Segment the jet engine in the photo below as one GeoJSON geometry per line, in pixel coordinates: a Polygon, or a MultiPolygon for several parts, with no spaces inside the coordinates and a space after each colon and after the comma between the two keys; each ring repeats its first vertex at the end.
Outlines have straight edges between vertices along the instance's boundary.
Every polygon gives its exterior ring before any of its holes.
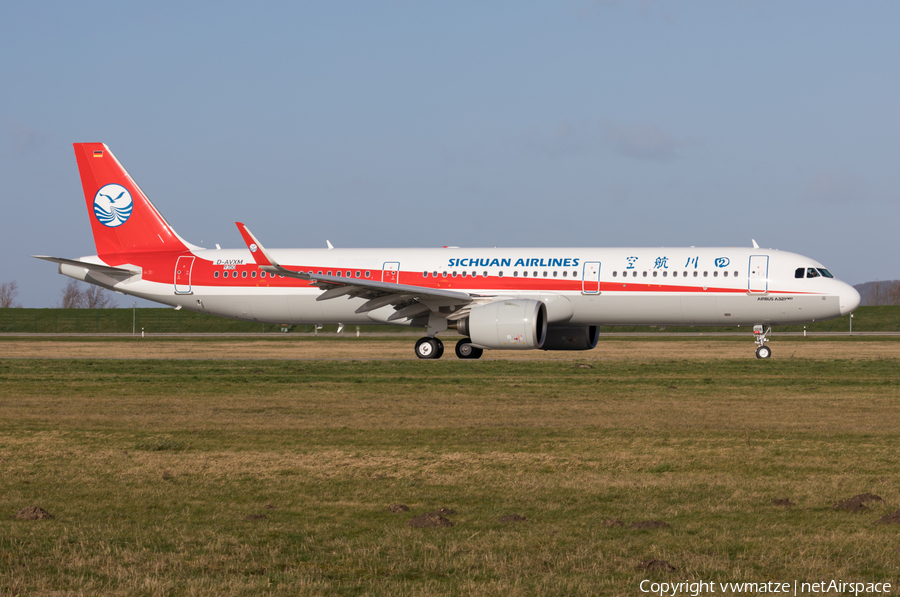
{"type": "Polygon", "coordinates": [[[597,344],[599,336],[599,326],[550,326],[547,331],[546,339],[541,347],[544,350],[589,350],[594,348],[597,344]]]}
{"type": "Polygon", "coordinates": [[[547,312],[544,302],[531,299],[499,300],[472,308],[468,316],[457,323],[459,333],[470,338],[472,345],[481,348],[507,350],[538,349],[542,347],[547,331],[547,312]]]}

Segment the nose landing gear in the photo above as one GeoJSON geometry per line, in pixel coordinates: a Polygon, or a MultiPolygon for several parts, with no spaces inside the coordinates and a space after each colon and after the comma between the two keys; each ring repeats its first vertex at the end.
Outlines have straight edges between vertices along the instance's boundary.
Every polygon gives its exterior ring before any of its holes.
{"type": "Polygon", "coordinates": [[[754,325],[753,329],[755,337],[755,342],[757,346],[756,355],[760,359],[767,359],[771,357],[772,351],[766,344],[769,341],[766,335],[771,332],[771,327],[766,328],[762,325],[754,325]]]}

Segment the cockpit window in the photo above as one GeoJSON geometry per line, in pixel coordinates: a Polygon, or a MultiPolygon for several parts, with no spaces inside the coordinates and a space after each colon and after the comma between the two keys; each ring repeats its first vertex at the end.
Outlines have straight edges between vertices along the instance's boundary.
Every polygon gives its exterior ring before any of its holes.
{"type": "Polygon", "coordinates": [[[817,271],[823,276],[827,278],[831,278],[835,277],[826,269],[822,268],[817,268],[817,271]]]}
{"type": "Polygon", "coordinates": [[[805,276],[805,268],[800,267],[802,268],[797,268],[795,271],[795,278],[804,278],[805,276]]]}
{"type": "Polygon", "coordinates": [[[819,277],[819,274],[816,268],[807,268],[807,278],[814,278],[819,277]]]}

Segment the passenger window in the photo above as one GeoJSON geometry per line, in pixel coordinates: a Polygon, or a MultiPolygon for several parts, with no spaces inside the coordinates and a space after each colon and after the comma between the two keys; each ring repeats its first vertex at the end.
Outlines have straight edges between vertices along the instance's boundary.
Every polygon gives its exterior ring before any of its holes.
{"type": "Polygon", "coordinates": [[[558,272],[556,271],[553,272],[553,277],[558,277],[558,272]]]}
{"type": "Polygon", "coordinates": [[[663,271],[663,277],[667,277],[668,272],[667,271],[663,271]]]}
{"type": "Polygon", "coordinates": [[[658,273],[657,271],[653,271],[653,277],[657,277],[658,273]]]}
{"type": "Polygon", "coordinates": [[[433,272],[433,277],[438,277],[438,272],[436,271],[433,272]]]}
{"type": "Polygon", "coordinates": [[[442,277],[445,278],[447,277],[447,272],[445,271],[443,272],[442,273],[442,277]]]}
{"type": "Polygon", "coordinates": [[[346,277],[349,278],[351,277],[351,271],[347,270],[349,271],[346,271],[346,277]]]}
{"type": "Polygon", "coordinates": [[[486,271],[483,272],[483,277],[488,277],[488,272],[486,271]]]}
{"type": "Polygon", "coordinates": [[[545,269],[545,271],[543,271],[543,277],[548,277],[548,273],[545,269]]]}
{"type": "Polygon", "coordinates": [[[708,272],[706,271],[703,272],[703,277],[708,277],[708,272]]]}
{"type": "Polygon", "coordinates": [[[455,271],[452,272],[452,277],[457,277],[457,272],[455,271]]]}
{"type": "Polygon", "coordinates": [[[503,277],[503,273],[501,270],[498,274],[498,275],[501,279],[503,277]]]}
{"type": "Polygon", "coordinates": [[[518,277],[518,271],[514,271],[514,272],[513,276],[516,277],[518,277]]]}
{"type": "Polygon", "coordinates": [[[254,271],[252,272],[251,273],[251,278],[255,278],[257,277],[257,273],[258,272],[254,271]]]}
{"type": "Polygon", "coordinates": [[[647,271],[644,271],[643,273],[643,277],[647,277],[647,271]]]}
{"type": "Polygon", "coordinates": [[[613,271],[613,277],[617,277],[617,271],[613,271]]]}
{"type": "Polygon", "coordinates": [[[563,277],[567,277],[567,271],[563,271],[563,274],[562,272],[563,277]]]}
{"type": "Polygon", "coordinates": [[[463,278],[467,277],[467,273],[466,271],[462,271],[461,274],[463,278]]]}
{"type": "Polygon", "coordinates": [[[260,277],[263,278],[265,278],[267,276],[267,272],[263,271],[260,273],[260,277]]]}
{"type": "Polygon", "coordinates": [[[214,273],[214,278],[219,278],[219,273],[220,272],[216,271],[214,273]]]}
{"type": "Polygon", "coordinates": [[[698,277],[699,273],[698,271],[694,271],[693,273],[693,277],[698,277]]]}
{"type": "Polygon", "coordinates": [[[728,271],[724,271],[723,273],[724,277],[728,277],[728,271]]]}
{"type": "Polygon", "coordinates": [[[538,277],[538,272],[536,271],[533,272],[533,277],[538,277]]]}
{"type": "Polygon", "coordinates": [[[738,277],[738,272],[736,271],[734,271],[733,274],[734,277],[738,277]]]}
{"type": "Polygon", "coordinates": [[[819,277],[819,275],[815,268],[808,268],[807,271],[807,278],[814,278],[819,277]]]}
{"type": "Polygon", "coordinates": [[[714,270],[713,277],[718,277],[718,271],[716,270],[715,272],[714,270]]]}
{"type": "Polygon", "coordinates": [[[477,272],[475,271],[474,270],[471,274],[472,277],[477,277],[477,272]]]}
{"type": "Polygon", "coordinates": [[[523,277],[528,277],[528,275],[527,271],[523,271],[523,277]]]}
{"type": "MultiPolygon", "coordinates": [[[[317,275],[321,275],[324,273],[321,270],[317,272],[317,275]]],[[[368,277],[368,272],[367,275],[368,277]]]]}
{"type": "Polygon", "coordinates": [[[677,277],[678,276],[677,271],[673,271],[673,277],[677,277]]]}
{"type": "Polygon", "coordinates": [[[328,272],[327,270],[327,275],[330,276],[332,276],[332,272],[330,269],[328,272]]]}
{"type": "Polygon", "coordinates": [[[361,276],[361,272],[362,271],[358,270],[356,272],[356,278],[360,278],[361,276]]]}

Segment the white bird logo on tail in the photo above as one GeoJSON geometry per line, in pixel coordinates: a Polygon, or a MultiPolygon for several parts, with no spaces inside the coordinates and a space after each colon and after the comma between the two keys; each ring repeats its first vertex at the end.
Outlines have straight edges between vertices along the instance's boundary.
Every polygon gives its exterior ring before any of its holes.
{"type": "Polygon", "coordinates": [[[116,184],[107,184],[98,190],[95,196],[93,206],[95,217],[104,225],[108,227],[119,227],[129,219],[133,209],[133,200],[128,190],[123,186],[116,184]]]}

